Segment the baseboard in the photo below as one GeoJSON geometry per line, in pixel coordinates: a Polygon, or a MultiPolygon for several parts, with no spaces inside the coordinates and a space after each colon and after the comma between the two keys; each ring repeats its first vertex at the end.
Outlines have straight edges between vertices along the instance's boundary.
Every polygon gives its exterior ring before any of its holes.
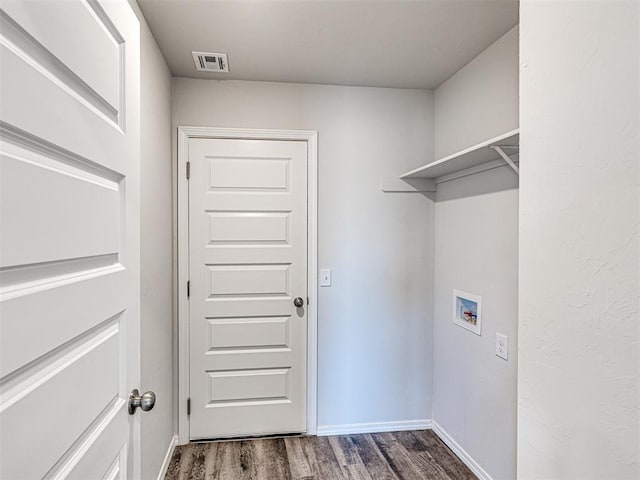
{"type": "Polygon", "coordinates": [[[481,467],[479,463],[470,456],[435,420],[432,420],[432,429],[436,434],[467,466],[480,480],[493,480],[491,476],[481,467]]]}
{"type": "Polygon", "coordinates": [[[429,419],[414,420],[393,422],[385,422],[363,423],[336,425],[317,426],[317,436],[342,435],[351,434],[370,433],[387,432],[411,430],[425,430],[431,428],[432,421],[429,419]]]}
{"type": "Polygon", "coordinates": [[[172,437],[172,438],[170,443],[162,465],[158,475],[157,480],[164,480],[176,446],[178,442],[178,436],[176,435],[172,437]]]}

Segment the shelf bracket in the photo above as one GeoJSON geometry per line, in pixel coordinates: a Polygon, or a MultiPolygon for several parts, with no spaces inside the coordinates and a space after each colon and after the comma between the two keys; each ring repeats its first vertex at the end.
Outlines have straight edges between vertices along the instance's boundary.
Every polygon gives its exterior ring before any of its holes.
{"type": "Polygon", "coordinates": [[[503,148],[509,148],[512,146],[507,146],[491,145],[493,146],[489,146],[498,153],[502,159],[504,159],[507,164],[519,175],[519,168],[504,151],[503,148]]]}

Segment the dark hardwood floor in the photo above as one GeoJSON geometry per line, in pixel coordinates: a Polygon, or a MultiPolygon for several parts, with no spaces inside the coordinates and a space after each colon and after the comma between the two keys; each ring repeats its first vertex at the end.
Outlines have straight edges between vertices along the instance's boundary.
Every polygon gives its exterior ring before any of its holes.
{"type": "Polygon", "coordinates": [[[290,480],[416,480],[420,479],[453,480],[477,479],[472,473],[431,430],[324,437],[294,437],[198,443],[177,447],[164,480],[290,480]]]}

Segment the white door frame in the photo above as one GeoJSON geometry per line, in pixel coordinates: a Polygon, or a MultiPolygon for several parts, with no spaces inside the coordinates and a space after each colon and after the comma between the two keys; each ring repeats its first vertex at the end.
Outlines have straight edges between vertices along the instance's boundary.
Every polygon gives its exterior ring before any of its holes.
{"type": "Polygon", "coordinates": [[[279,130],[181,126],[178,130],[177,180],[177,283],[174,287],[174,292],[177,296],[178,336],[178,444],[189,443],[189,418],[187,414],[187,399],[189,395],[189,305],[187,297],[187,282],[189,278],[188,205],[188,181],[186,177],[189,139],[198,138],[289,140],[307,141],[308,167],[308,296],[307,383],[307,434],[314,436],[317,432],[317,219],[318,197],[317,131],[300,130],[279,130]]]}

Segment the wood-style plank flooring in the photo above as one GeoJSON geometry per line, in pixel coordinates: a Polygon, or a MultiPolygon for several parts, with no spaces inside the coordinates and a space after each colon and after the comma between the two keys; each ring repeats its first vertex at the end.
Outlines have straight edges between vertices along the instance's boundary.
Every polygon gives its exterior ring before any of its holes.
{"type": "Polygon", "coordinates": [[[294,437],[201,443],[195,443],[177,447],[169,466],[165,480],[341,480],[416,480],[420,479],[451,480],[477,479],[472,473],[431,430],[324,437],[294,437]]]}

